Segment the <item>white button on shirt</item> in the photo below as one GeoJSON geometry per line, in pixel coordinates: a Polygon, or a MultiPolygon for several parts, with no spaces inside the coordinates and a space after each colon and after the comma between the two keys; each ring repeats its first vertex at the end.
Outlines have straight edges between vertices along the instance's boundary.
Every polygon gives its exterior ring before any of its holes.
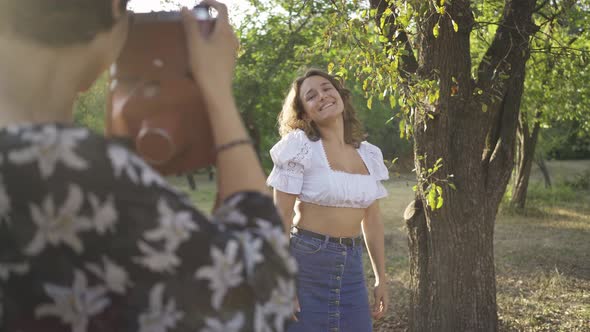
{"type": "Polygon", "coordinates": [[[376,200],[387,196],[387,192],[381,181],[389,179],[388,170],[384,163],[381,150],[374,145],[363,141],[357,151],[367,167],[369,174],[354,174],[331,169],[324,149],[321,140],[311,141],[302,130],[295,130],[282,138],[270,151],[274,166],[272,171],[267,180],[268,185],[282,192],[298,195],[300,201],[326,206],[337,207],[367,208],[376,200]]]}

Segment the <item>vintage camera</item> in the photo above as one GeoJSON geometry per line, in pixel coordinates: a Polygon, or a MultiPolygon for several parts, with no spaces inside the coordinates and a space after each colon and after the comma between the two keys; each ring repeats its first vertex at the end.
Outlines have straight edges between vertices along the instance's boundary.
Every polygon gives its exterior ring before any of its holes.
{"type": "MultiPolygon", "coordinates": [[[[163,175],[189,173],[198,169],[212,165],[215,161],[212,135],[205,104],[191,73],[181,15],[177,12],[153,12],[151,13],[132,14],[128,37],[121,54],[111,68],[109,75],[109,96],[107,104],[106,135],[113,137],[127,137],[133,142],[136,152],[163,175]]],[[[209,8],[200,4],[192,10],[199,22],[202,33],[207,34],[212,30],[215,20],[209,8]]]]}

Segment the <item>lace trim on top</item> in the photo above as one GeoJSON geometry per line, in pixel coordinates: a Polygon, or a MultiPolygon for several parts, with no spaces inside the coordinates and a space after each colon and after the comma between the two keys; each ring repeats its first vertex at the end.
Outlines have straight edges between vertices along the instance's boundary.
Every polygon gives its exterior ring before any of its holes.
{"type": "Polygon", "coordinates": [[[309,143],[305,142],[297,154],[297,155],[289,161],[284,169],[287,172],[292,174],[303,175],[304,173],[304,166],[302,161],[307,157],[310,152],[311,147],[309,143]]]}

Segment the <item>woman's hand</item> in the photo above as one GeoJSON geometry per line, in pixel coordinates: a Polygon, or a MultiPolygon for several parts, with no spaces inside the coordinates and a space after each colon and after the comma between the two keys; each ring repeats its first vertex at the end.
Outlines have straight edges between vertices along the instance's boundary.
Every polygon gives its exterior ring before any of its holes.
{"type": "Polygon", "coordinates": [[[189,55],[190,66],[194,79],[201,89],[207,101],[215,101],[221,98],[226,98],[232,94],[232,84],[233,76],[236,60],[236,55],[239,43],[229,22],[228,15],[228,11],[225,5],[214,0],[203,0],[202,4],[212,7],[218,12],[213,28],[208,36],[204,36],[201,32],[199,21],[195,18],[194,13],[186,8],[182,8],[182,13],[189,55]]]}
{"type": "Polygon", "coordinates": [[[296,294],[295,301],[295,306],[294,310],[295,310],[292,316],[292,318],[294,321],[298,321],[297,315],[301,310],[297,295],[296,294]]]}
{"type": "Polygon", "coordinates": [[[389,300],[388,288],[386,282],[380,282],[375,284],[374,291],[374,302],[373,304],[372,315],[374,319],[378,319],[382,318],[385,313],[387,312],[389,300]]]}

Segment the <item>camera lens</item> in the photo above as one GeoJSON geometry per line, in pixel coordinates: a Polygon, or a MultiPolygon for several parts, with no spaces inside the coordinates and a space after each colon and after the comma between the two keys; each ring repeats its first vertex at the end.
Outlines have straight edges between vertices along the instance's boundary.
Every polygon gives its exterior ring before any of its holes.
{"type": "Polygon", "coordinates": [[[136,148],[139,154],[149,163],[153,165],[161,165],[169,161],[174,156],[176,148],[174,141],[170,134],[165,130],[161,128],[143,128],[136,139],[136,148]]]}
{"type": "Polygon", "coordinates": [[[212,15],[210,13],[209,7],[200,5],[201,6],[196,6],[194,9],[195,16],[197,20],[207,21],[212,19],[212,15]]]}

